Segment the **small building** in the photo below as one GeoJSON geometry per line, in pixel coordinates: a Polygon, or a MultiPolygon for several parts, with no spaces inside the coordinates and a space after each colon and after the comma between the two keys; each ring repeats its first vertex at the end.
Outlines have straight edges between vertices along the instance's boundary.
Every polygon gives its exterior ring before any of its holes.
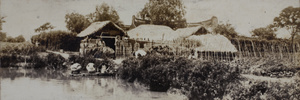
{"type": "Polygon", "coordinates": [[[121,40],[126,38],[127,36],[126,32],[121,28],[112,22],[110,21],[103,21],[101,22],[95,22],[93,23],[84,30],[77,35],[77,37],[81,39],[81,51],[88,48],[90,49],[95,47],[104,46],[110,47],[113,51],[114,50],[116,49],[115,45],[118,40],[121,40]]]}

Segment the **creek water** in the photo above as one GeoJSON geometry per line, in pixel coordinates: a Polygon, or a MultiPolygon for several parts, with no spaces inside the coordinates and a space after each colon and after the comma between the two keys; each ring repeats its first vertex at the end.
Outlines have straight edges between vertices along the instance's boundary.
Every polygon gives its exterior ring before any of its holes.
{"type": "Polygon", "coordinates": [[[185,99],[185,96],[168,92],[156,92],[150,91],[144,86],[138,83],[129,83],[123,80],[119,79],[115,77],[101,77],[97,76],[81,77],[75,77],[69,76],[69,71],[53,71],[41,69],[40,70],[32,69],[24,69],[20,68],[18,69],[0,68],[0,100],[101,100],[162,100],[180,100],[185,99]]]}

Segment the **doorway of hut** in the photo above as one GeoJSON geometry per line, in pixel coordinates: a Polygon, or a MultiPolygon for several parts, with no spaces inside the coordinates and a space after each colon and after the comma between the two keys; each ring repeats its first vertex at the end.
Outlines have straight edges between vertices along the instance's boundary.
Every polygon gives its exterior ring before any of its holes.
{"type": "Polygon", "coordinates": [[[102,39],[105,43],[106,46],[111,48],[115,51],[116,50],[115,47],[115,38],[102,38],[102,39]]]}

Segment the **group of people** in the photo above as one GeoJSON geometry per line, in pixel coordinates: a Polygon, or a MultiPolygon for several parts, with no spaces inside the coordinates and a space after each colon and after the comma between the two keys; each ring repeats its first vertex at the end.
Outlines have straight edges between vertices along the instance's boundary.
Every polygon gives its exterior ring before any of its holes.
{"type": "MultiPolygon", "coordinates": [[[[74,74],[79,74],[82,67],[79,63],[75,63],[73,64],[72,64],[70,68],[71,68],[71,73],[74,74]]],[[[93,66],[96,64],[92,63],[88,63],[86,67],[86,68],[88,72],[89,73],[93,73],[97,72],[96,68],[93,66]]],[[[102,65],[102,67],[100,71],[102,73],[106,73],[108,69],[107,69],[106,65],[102,65]]]]}

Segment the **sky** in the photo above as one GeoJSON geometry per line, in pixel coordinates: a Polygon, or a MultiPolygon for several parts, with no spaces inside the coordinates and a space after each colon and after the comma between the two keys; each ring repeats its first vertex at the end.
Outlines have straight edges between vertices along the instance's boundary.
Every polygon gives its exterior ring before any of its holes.
{"type": "MultiPolygon", "coordinates": [[[[132,15],[136,15],[140,11],[141,11],[145,4],[149,0],[0,0],[0,12],[1,16],[5,16],[6,23],[3,24],[3,32],[6,32],[8,36],[15,37],[22,34],[26,39],[26,40],[30,40],[30,36],[38,34],[33,31],[46,22],[50,22],[54,26],[55,26],[54,30],[67,30],[65,20],[65,16],[67,13],[76,12],[85,15],[95,11],[96,4],[97,6],[104,2],[114,7],[117,11],[120,17],[120,20],[124,22],[124,24],[131,25],[132,15]]],[[[280,14],[281,10],[289,6],[298,7],[300,6],[300,0],[182,0],[186,8],[187,12],[185,16],[188,22],[196,22],[203,21],[209,19],[213,16],[217,17],[220,23],[228,23],[232,25],[240,35],[251,36],[250,31],[256,28],[264,27],[272,23],[274,18],[280,14]]],[[[288,37],[288,33],[284,30],[279,30],[278,35],[280,37],[288,37]]]]}

